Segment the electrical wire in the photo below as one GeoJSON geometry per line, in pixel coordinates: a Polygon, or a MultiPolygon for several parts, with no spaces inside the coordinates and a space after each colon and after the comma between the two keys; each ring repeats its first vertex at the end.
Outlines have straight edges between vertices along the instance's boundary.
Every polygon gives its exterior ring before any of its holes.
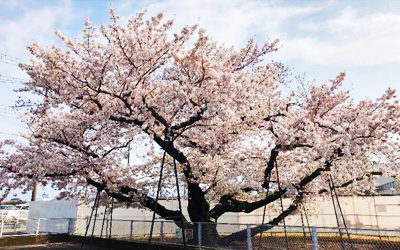
{"type": "Polygon", "coordinates": [[[0,134],[7,135],[15,136],[22,137],[20,135],[11,133],[1,132],[0,133],[0,134]]]}
{"type": "Polygon", "coordinates": [[[1,57],[8,58],[19,61],[25,63],[29,63],[29,62],[23,59],[18,58],[16,57],[10,56],[4,53],[1,53],[0,51],[0,59],[1,57]]]}
{"type": "Polygon", "coordinates": [[[14,63],[3,60],[0,60],[0,62],[10,65],[19,67],[19,65],[14,63]]]}
{"type": "Polygon", "coordinates": [[[0,114],[0,117],[8,118],[13,119],[19,119],[19,117],[15,116],[8,115],[2,114],[0,114]]]}
{"type": "Polygon", "coordinates": [[[30,79],[25,79],[21,78],[8,76],[0,74],[0,78],[3,78],[13,80],[30,81],[28,80],[30,79]]]}
{"type": "Polygon", "coordinates": [[[14,66],[19,67],[20,67],[19,64],[29,64],[29,62],[25,60],[17,58],[17,57],[10,56],[4,53],[0,53],[0,62],[3,63],[14,66]]]}

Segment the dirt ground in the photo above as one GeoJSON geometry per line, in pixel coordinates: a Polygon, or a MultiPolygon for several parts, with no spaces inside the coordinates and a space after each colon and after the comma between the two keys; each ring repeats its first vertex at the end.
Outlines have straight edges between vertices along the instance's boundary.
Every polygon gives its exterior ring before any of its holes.
{"type": "MultiPolygon", "coordinates": [[[[352,238],[351,242],[347,239],[343,239],[343,241],[336,237],[320,237],[318,241],[319,245],[319,249],[324,250],[391,250],[400,249],[400,239],[393,240],[383,239],[365,239],[365,237],[352,238]]],[[[253,249],[266,250],[301,250],[312,249],[312,244],[311,237],[304,238],[302,237],[288,237],[288,243],[284,237],[268,237],[267,235],[262,238],[261,242],[255,237],[252,242],[253,249]]],[[[53,243],[51,244],[46,244],[25,246],[5,247],[0,247],[0,250],[81,250],[81,244],[71,243],[53,243]]],[[[229,249],[234,249],[241,250],[247,248],[247,242],[236,242],[226,247],[229,249]]],[[[109,248],[103,245],[102,249],[95,246],[90,247],[88,243],[85,243],[83,250],[108,250],[109,248]]],[[[165,239],[166,243],[177,243],[168,238],[165,239]]],[[[143,242],[143,240],[138,240],[138,242],[143,242]]],[[[225,249],[223,247],[216,249],[225,249]]],[[[118,249],[112,248],[114,250],[118,249]]]]}
{"type": "MultiPolygon", "coordinates": [[[[37,245],[21,246],[9,247],[11,246],[5,247],[0,247],[0,250],[80,250],[81,248],[81,244],[65,243],[53,243],[51,244],[41,244],[37,245]]],[[[92,247],[86,246],[82,249],[89,250],[95,250],[100,249],[97,247],[92,247]]],[[[99,248],[101,249],[99,250],[105,250],[109,248],[99,248]]]]}

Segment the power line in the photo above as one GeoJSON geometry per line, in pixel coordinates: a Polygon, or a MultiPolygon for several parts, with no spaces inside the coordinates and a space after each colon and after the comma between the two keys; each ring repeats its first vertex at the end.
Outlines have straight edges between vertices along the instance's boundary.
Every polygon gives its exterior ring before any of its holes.
{"type": "Polygon", "coordinates": [[[19,67],[19,65],[15,63],[0,59],[0,62],[11,65],[19,67]]]}
{"type": "Polygon", "coordinates": [[[19,64],[29,64],[29,62],[25,60],[17,58],[17,57],[10,56],[4,53],[0,53],[0,62],[11,65],[19,67],[19,64]]]}
{"type": "Polygon", "coordinates": [[[18,107],[10,105],[0,105],[0,109],[12,109],[10,110],[17,109],[21,109],[25,108],[28,109],[34,106],[36,107],[37,105],[30,104],[32,105],[28,106],[22,106],[18,107]]]}
{"type": "Polygon", "coordinates": [[[17,80],[3,79],[0,78],[0,82],[2,83],[9,84],[18,83],[22,83],[22,81],[17,80]]]}
{"type": "Polygon", "coordinates": [[[0,108],[0,112],[5,113],[10,113],[14,114],[13,109],[9,109],[1,107],[0,108]]]}
{"type": "Polygon", "coordinates": [[[16,116],[18,116],[18,114],[16,114],[15,110],[22,111],[20,112],[25,112],[29,111],[30,108],[28,107],[12,107],[14,108],[9,107],[5,107],[1,105],[0,106],[0,113],[7,115],[16,116]],[[24,110],[25,109],[27,110],[24,110]]]}
{"type": "Polygon", "coordinates": [[[0,107],[0,112],[1,114],[10,115],[17,116],[15,112],[14,113],[13,109],[6,109],[2,107],[0,107]]]}
{"type": "Polygon", "coordinates": [[[21,78],[8,76],[2,75],[0,73],[0,78],[4,78],[14,80],[29,81],[29,79],[25,79],[21,78]]]}
{"type": "Polygon", "coordinates": [[[10,56],[4,53],[1,53],[0,51],[0,58],[2,57],[7,58],[14,59],[12,60],[17,60],[24,63],[28,63],[29,62],[23,59],[20,59],[16,57],[10,56]]]}
{"type": "Polygon", "coordinates": [[[7,117],[5,116],[12,118],[17,118],[18,116],[17,115],[5,112],[1,112],[0,110],[0,116],[2,116],[7,117]]]}
{"type": "Polygon", "coordinates": [[[24,83],[28,81],[26,80],[22,80],[24,81],[15,79],[11,79],[1,78],[0,76],[0,82],[3,83],[9,84],[18,83],[24,83]]]}
{"type": "Polygon", "coordinates": [[[14,109],[8,108],[9,109],[2,107],[0,107],[0,116],[8,118],[20,119],[19,118],[18,114],[17,114],[12,110],[14,109]]]}
{"type": "Polygon", "coordinates": [[[22,137],[20,135],[12,133],[0,132],[0,134],[8,135],[22,137]]]}
{"type": "Polygon", "coordinates": [[[13,107],[5,105],[0,105],[0,109],[7,110],[13,110],[13,107]]]}
{"type": "Polygon", "coordinates": [[[0,117],[2,117],[14,119],[20,119],[16,116],[11,116],[0,114],[0,117]]]}
{"type": "Polygon", "coordinates": [[[11,113],[5,112],[0,111],[0,116],[8,116],[14,118],[14,117],[17,118],[17,115],[11,113]]]}

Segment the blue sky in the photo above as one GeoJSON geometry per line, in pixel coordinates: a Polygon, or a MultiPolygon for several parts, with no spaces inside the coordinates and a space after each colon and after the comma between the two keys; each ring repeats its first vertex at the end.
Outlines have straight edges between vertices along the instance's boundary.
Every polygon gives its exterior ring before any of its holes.
{"type": "MultiPolygon", "coordinates": [[[[252,37],[260,44],[269,39],[279,38],[281,47],[279,51],[269,56],[268,60],[282,61],[287,67],[291,68],[294,75],[301,75],[306,72],[308,81],[315,79],[317,83],[323,83],[345,70],[347,74],[345,85],[351,89],[356,101],[366,97],[377,98],[389,87],[400,90],[400,1],[305,1],[217,0],[171,0],[159,1],[122,0],[113,2],[113,6],[124,21],[142,9],[148,9],[147,17],[163,12],[166,19],[175,19],[175,32],[179,31],[183,26],[197,23],[215,40],[226,45],[238,47],[244,46],[247,40],[252,37]]],[[[35,41],[47,46],[58,42],[53,31],[58,27],[66,36],[80,39],[84,20],[88,16],[94,25],[108,22],[108,1],[88,1],[0,0],[0,53],[22,59],[30,59],[25,47],[35,41]]],[[[14,134],[24,131],[24,125],[13,116],[7,106],[12,106],[19,96],[12,90],[19,87],[19,83],[2,83],[0,78],[0,140],[11,138],[18,139],[14,134]]],[[[18,67],[4,63],[0,56],[0,75],[11,77],[28,78],[18,67]]],[[[54,195],[54,191],[46,189],[47,194],[54,195]]],[[[40,190],[39,197],[44,192],[40,190]]]]}

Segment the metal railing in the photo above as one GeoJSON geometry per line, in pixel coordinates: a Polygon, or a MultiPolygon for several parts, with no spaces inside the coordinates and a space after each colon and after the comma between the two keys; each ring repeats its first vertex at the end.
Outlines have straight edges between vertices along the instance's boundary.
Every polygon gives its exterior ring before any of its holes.
{"type": "MultiPolygon", "coordinates": [[[[366,249],[400,249],[400,230],[356,228],[317,227],[285,226],[279,225],[266,230],[269,225],[253,224],[223,223],[193,223],[185,222],[184,226],[185,230],[186,246],[204,249],[241,249],[245,250],[280,249],[290,249],[294,250],[301,249],[357,250],[366,249]]],[[[0,237],[15,235],[28,235],[68,233],[83,236],[88,228],[88,237],[101,237],[133,242],[148,242],[150,234],[151,221],[125,220],[116,219],[111,221],[97,218],[95,223],[86,219],[31,219],[21,220],[13,224],[4,219],[0,223],[0,237]]],[[[154,225],[152,244],[183,245],[182,231],[180,227],[180,222],[176,223],[171,221],[157,220],[154,225]]]]}
{"type": "Polygon", "coordinates": [[[0,222],[0,237],[8,236],[23,235],[53,234],[58,234],[73,233],[74,231],[73,225],[76,220],[72,219],[45,219],[47,218],[39,219],[9,219],[5,217],[1,217],[0,222]]]}
{"type": "MultiPolygon", "coordinates": [[[[294,226],[285,226],[279,225],[260,233],[261,224],[214,223],[192,223],[186,222],[185,227],[186,245],[198,248],[209,249],[283,249],[336,249],[340,250],[351,249],[400,249],[400,230],[371,229],[361,228],[310,227],[294,226]]],[[[94,221],[76,222],[75,225],[81,224],[80,229],[89,227],[88,236],[100,237],[139,242],[148,242],[150,233],[151,221],[123,220],[112,220],[112,231],[110,236],[105,226],[101,232],[102,224],[109,225],[110,221],[103,221],[97,218],[95,226],[94,221]]],[[[155,221],[153,233],[152,244],[159,244],[183,245],[182,232],[180,228],[180,222],[164,221],[155,221]]],[[[79,234],[83,235],[82,231],[75,230],[75,234],[79,234]]],[[[264,229],[269,226],[263,225],[264,229]]]]}

